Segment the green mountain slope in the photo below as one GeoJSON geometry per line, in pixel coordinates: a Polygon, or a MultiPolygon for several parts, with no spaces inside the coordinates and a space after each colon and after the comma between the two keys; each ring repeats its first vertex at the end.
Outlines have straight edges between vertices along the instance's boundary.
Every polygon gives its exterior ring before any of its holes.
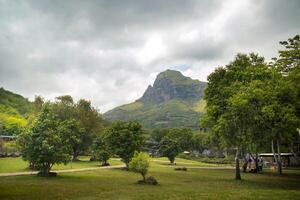
{"type": "Polygon", "coordinates": [[[27,125],[27,120],[29,116],[29,115],[32,111],[33,107],[32,103],[27,99],[21,96],[22,95],[15,94],[2,88],[0,88],[0,135],[16,135],[20,133],[21,129],[27,125]]]}
{"type": "Polygon", "coordinates": [[[198,129],[198,123],[200,118],[205,110],[205,103],[203,99],[206,83],[183,76],[179,71],[167,70],[158,75],[153,85],[154,86],[149,86],[142,97],[136,101],[132,103],[120,106],[109,111],[104,114],[104,118],[110,121],[119,120],[132,120],[134,119],[140,121],[146,129],[172,127],[185,127],[194,129],[198,129]]]}

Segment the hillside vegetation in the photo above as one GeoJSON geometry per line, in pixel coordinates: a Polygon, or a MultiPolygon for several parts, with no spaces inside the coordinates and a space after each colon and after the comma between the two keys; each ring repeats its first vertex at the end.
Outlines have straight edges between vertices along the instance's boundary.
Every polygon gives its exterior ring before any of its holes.
{"type": "Polygon", "coordinates": [[[166,70],[158,75],[153,85],[154,86],[149,86],[141,98],[132,103],[120,106],[104,114],[105,118],[111,121],[118,120],[137,120],[141,122],[146,129],[173,127],[182,127],[191,128],[195,130],[198,128],[198,122],[205,110],[205,102],[203,99],[206,83],[183,76],[180,72],[172,70],[166,70]]]}
{"type": "Polygon", "coordinates": [[[21,129],[25,127],[27,124],[28,119],[33,109],[33,104],[27,99],[19,95],[6,90],[4,88],[0,88],[0,135],[18,135],[21,131],[21,129]]]}

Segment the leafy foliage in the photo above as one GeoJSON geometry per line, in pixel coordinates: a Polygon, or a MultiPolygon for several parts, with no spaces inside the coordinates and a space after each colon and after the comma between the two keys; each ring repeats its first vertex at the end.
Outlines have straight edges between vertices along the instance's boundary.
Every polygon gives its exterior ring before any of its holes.
{"type": "Polygon", "coordinates": [[[110,127],[106,129],[104,133],[108,143],[110,149],[111,149],[113,153],[121,157],[123,161],[126,165],[128,168],[129,163],[131,160],[133,156],[135,151],[139,151],[141,149],[143,142],[143,132],[141,124],[135,121],[123,122],[125,121],[118,121],[113,123],[110,127]]]}
{"type": "Polygon", "coordinates": [[[108,163],[107,162],[112,155],[111,150],[108,145],[105,137],[103,136],[99,136],[94,142],[93,147],[94,153],[96,157],[102,164],[104,166],[108,165],[108,163]]]}
{"type": "Polygon", "coordinates": [[[143,97],[133,103],[118,107],[104,114],[105,118],[111,121],[118,120],[138,120],[147,129],[162,128],[183,127],[190,128],[194,130],[198,129],[198,120],[202,115],[204,111],[205,102],[202,100],[204,88],[206,87],[206,83],[183,76],[179,71],[167,70],[158,75],[153,85],[148,87],[143,96],[143,97]]]}
{"type": "Polygon", "coordinates": [[[160,144],[159,153],[163,156],[169,157],[168,158],[172,165],[173,164],[175,160],[175,158],[180,152],[181,151],[180,146],[176,140],[168,137],[164,137],[161,141],[160,144]]]}
{"type": "Polygon", "coordinates": [[[148,154],[144,152],[135,152],[133,157],[129,164],[129,170],[134,172],[139,173],[142,175],[144,183],[146,180],[146,176],[148,172],[148,169],[150,165],[150,158],[148,154]]]}
{"type": "Polygon", "coordinates": [[[70,151],[70,145],[64,141],[63,131],[60,130],[65,130],[64,124],[60,123],[58,119],[55,115],[52,109],[50,104],[45,104],[42,109],[37,118],[32,125],[27,133],[22,134],[19,138],[18,142],[20,147],[23,154],[23,159],[28,160],[33,167],[40,170],[43,173],[41,174],[48,175],[53,165],[62,163],[66,164],[70,159],[69,153],[70,151]]]}
{"type": "Polygon", "coordinates": [[[33,108],[33,104],[23,97],[6,90],[4,88],[0,88],[0,135],[19,135],[24,129],[28,123],[28,119],[33,108]]]}
{"type": "Polygon", "coordinates": [[[64,123],[68,126],[67,128],[70,133],[69,135],[73,137],[72,141],[71,141],[73,153],[73,158],[75,161],[80,153],[88,150],[92,144],[93,139],[95,139],[97,135],[101,134],[104,126],[104,122],[101,115],[96,109],[92,107],[91,102],[83,99],[80,100],[76,103],[74,102],[72,97],[68,95],[63,96],[56,97],[56,101],[53,106],[54,111],[58,117],[60,121],[69,121],[64,123]],[[72,131],[74,133],[72,136],[72,131]]]}

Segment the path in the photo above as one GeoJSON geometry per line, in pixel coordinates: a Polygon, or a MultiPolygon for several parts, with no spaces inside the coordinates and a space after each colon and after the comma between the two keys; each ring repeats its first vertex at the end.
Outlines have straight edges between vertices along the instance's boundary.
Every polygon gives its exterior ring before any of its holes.
{"type": "MultiPolygon", "coordinates": [[[[112,166],[96,167],[86,168],[74,169],[56,170],[52,171],[58,173],[63,173],[78,172],[95,170],[104,169],[118,169],[126,166],[124,165],[115,165],[117,166],[112,166]]],[[[18,172],[4,173],[0,173],[0,177],[14,176],[29,175],[35,175],[39,172],[37,171],[29,171],[25,172],[18,172]]],[[[234,169],[234,167],[218,167],[206,166],[208,167],[203,166],[189,166],[186,168],[191,169],[234,169]]],[[[177,165],[160,165],[160,167],[172,167],[170,168],[180,167],[180,165],[188,164],[192,164],[193,165],[193,163],[182,162],[178,162],[177,165]]],[[[159,160],[153,160],[151,161],[156,162],[169,163],[169,161],[159,160]]],[[[118,160],[120,160],[119,158],[118,160]]]]}
{"type": "MultiPolygon", "coordinates": [[[[112,166],[96,167],[89,168],[73,169],[57,170],[52,171],[52,172],[61,173],[77,172],[88,171],[102,169],[117,169],[125,167],[125,165],[115,165],[117,166],[112,166]]],[[[0,177],[11,176],[29,175],[34,175],[38,173],[38,171],[30,171],[26,172],[20,172],[4,173],[0,173],[0,177]]]]}

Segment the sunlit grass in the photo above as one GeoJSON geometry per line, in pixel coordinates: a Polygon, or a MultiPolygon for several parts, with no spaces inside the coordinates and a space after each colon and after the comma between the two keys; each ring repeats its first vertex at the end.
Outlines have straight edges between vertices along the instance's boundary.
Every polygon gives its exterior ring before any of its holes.
{"type": "MultiPolygon", "coordinates": [[[[0,158],[0,173],[16,172],[31,171],[28,167],[28,163],[27,161],[23,161],[22,158],[18,157],[19,158],[0,158]]],[[[86,156],[81,156],[80,158],[79,156],[79,161],[71,162],[66,165],[62,164],[53,166],[52,170],[72,169],[90,168],[93,167],[99,167],[101,166],[99,161],[89,161],[90,157],[86,156]]],[[[108,162],[112,165],[119,165],[123,163],[119,160],[115,159],[112,159],[108,162]]]]}
{"type": "Polygon", "coordinates": [[[54,178],[45,178],[34,176],[1,177],[0,184],[0,199],[12,200],[16,199],[20,200],[39,199],[47,200],[62,199],[74,199],[87,200],[104,199],[108,200],[123,199],[133,199],[154,200],[170,199],[174,200],[189,199],[193,200],[204,199],[277,199],[299,200],[300,195],[300,171],[292,170],[285,171],[284,176],[279,176],[273,172],[266,172],[263,174],[242,174],[243,181],[237,181],[233,179],[234,175],[234,171],[229,169],[225,170],[203,169],[190,169],[186,172],[180,171],[176,171],[171,168],[160,167],[157,165],[152,165],[149,172],[149,176],[154,176],[159,182],[159,186],[140,185],[136,183],[141,177],[137,174],[123,170],[111,169],[96,170],[86,172],[59,174],[59,176],[54,178]]]}

